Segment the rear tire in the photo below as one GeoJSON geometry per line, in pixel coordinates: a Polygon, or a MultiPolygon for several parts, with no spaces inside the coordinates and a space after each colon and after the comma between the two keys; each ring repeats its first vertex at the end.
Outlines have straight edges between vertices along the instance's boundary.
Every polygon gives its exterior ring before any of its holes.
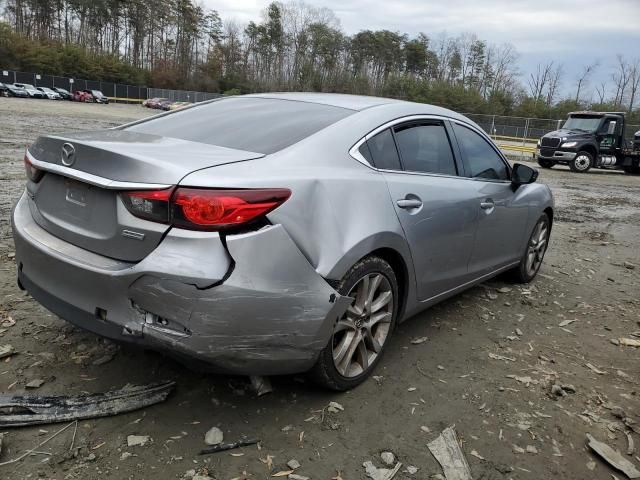
{"type": "Polygon", "coordinates": [[[538,157],[537,162],[541,168],[549,169],[556,165],[556,161],[545,159],[539,158],[538,157]]]}
{"type": "Polygon", "coordinates": [[[548,246],[550,234],[550,221],[547,214],[543,213],[535,224],[520,261],[519,265],[512,270],[512,276],[515,282],[520,283],[528,283],[534,279],[538,272],[542,263],[548,246]]]}
{"type": "Polygon", "coordinates": [[[576,156],[569,164],[570,169],[574,172],[580,173],[584,173],[588,172],[593,165],[594,160],[592,154],[586,151],[579,151],[576,156]]]}
{"type": "Polygon", "coordinates": [[[340,295],[354,297],[352,304],[342,317],[335,322],[330,340],[321,353],[316,364],[310,372],[312,379],[321,386],[338,391],[345,391],[353,388],[365,381],[373,371],[379,362],[392,334],[396,324],[399,302],[397,278],[394,271],[386,261],[378,257],[372,256],[361,260],[348,271],[336,288],[340,295]]]}

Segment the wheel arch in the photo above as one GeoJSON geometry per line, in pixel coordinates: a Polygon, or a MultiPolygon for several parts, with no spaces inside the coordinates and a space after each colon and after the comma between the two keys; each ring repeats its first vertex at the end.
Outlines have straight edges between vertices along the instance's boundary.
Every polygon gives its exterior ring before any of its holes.
{"type": "Polygon", "coordinates": [[[348,272],[351,267],[366,257],[377,256],[386,261],[393,269],[398,282],[399,298],[398,320],[402,321],[405,313],[410,305],[411,300],[415,295],[415,272],[413,268],[412,259],[408,245],[403,237],[394,233],[389,232],[378,234],[371,238],[364,239],[343,255],[342,259],[335,265],[326,277],[331,284],[340,280],[348,272]]]}
{"type": "Polygon", "coordinates": [[[596,146],[590,143],[587,143],[579,148],[578,151],[584,151],[589,153],[593,156],[594,165],[596,160],[597,154],[597,150],[596,146]]]}

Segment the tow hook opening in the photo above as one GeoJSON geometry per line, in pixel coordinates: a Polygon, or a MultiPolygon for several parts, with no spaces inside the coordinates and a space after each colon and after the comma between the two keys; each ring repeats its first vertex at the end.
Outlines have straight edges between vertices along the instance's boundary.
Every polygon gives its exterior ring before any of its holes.
{"type": "Polygon", "coordinates": [[[176,321],[156,314],[146,310],[134,302],[131,303],[133,307],[144,316],[144,321],[141,328],[143,329],[148,328],[169,335],[179,337],[187,337],[192,335],[192,331],[182,324],[176,321]]]}

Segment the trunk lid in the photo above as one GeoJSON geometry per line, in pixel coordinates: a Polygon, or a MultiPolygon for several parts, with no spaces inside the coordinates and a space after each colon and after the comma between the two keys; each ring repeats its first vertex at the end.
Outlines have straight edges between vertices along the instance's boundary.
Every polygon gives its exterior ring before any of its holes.
{"type": "Polygon", "coordinates": [[[169,226],[135,217],[127,210],[119,196],[119,191],[153,189],[174,186],[188,174],[200,169],[263,157],[263,154],[232,149],[172,138],[119,130],[92,131],[60,136],[40,137],[28,150],[30,157],[37,162],[36,166],[48,172],[38,183],[29,182],[30,208],[35,221],[43,228],[63,240],[96,253],[121,260],[134,262],[142,259],[158,245],[169,226]]]}

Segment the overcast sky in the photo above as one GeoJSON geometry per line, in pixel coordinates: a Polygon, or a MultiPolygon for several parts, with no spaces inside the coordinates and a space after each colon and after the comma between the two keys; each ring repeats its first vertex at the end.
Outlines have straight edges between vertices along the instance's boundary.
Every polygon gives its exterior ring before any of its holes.
{"type": "MultiPolygon", "coordinates": [[[[609,80],[618,52],[629,59],[640,57],[640,0],[387,0],[320,0],[306,2],[317,7],[328,7],[336,13],[345,32],[351,34],[364,29],[386,29],[415,35],[421,31],[434,38],[443,31],[452,36],[467,32],[474,33],[480,38],[495,44],[508,42],[515,46],[520,55],[519,63],[523,82],[538,63],[553,60],[564,64],[564,91],[570,90],[581,66],[598,61],[600,65],[590,82],[591,89],[598,81],[609,80]]],[[[242,23],[260,19],[261,13],[268,4],[269,0],[202,0],[207,7],[218,10],[223,20],[235,19],[242,23]]]]}

